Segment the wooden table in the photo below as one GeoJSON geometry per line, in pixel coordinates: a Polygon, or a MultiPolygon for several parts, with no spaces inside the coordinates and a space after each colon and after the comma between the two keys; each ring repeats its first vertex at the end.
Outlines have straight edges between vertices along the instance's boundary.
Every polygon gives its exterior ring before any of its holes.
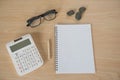
{"type": "Polygon", "coordinates": [[[120,80],[120,0],[0,0],[0,80],[120,80]],[[59,75],[55,73],[55,61],[54,54],[55,56],[54,35],[54,25],[59,23],[76,24],[83,24],[88,23],[92,24],[92,31],[93,39],[94,51],[95,59],[96,73],[94,74],[70,74],[62,75],[64,74],[59,75]],[[42,67],[24,76],[20,77],[16,74],[16,72],[9,55],[6,48],[6,43],[28,33],[30,33],[33,37],[37,45],[37,46],[41,53],[45,63],[42,67]],[[34,28],[26,27],[26,20],[31,17],[37,15],[41,14],[50,9],[56,9],[58,12],[56,19],[52,21],[45,21],[38,27],[34,28]],[[87,9],[83,16],[83,18],[79,21],[75,20],[75,15],[71,16],[66,16],[66,12],[72,9],[76,10],[76,13],[80,7],[85,6],[87,9]],[[51,41],[51,51],[52,59],[48,61],[47,56],[47,40],[50,39],[51,41]]]}

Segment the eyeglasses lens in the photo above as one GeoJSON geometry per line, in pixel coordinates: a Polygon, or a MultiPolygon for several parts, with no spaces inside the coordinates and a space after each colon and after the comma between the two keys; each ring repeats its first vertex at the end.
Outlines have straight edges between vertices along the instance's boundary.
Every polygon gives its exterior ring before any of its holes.
{"type": "Polygon", "coordinates": [[[41,24],[41,18],[34,20],[30,25],[31,27],[35,27],[41,24]]]}
{"type": "Polygon", "coordinates": [[[56,18],[56,14],[55,13],[51,13],[49,14],[45,16],[44,15],[44,19],[48,21],[52,20],[56,18]]]}

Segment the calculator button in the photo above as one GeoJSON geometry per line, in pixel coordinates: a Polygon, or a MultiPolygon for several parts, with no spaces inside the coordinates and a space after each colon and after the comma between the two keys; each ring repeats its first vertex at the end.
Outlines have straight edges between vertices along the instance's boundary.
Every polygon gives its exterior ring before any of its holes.
{"type": "Polygon", "coordinates": [[[23,72],[27,72],[29,70],[33,70],[37,67],[41,60],[40,61],[40,57],[39,53],[38,53],[36,48],[32,47],[29,48],[24,50],[18,53],[17,54],[15,58],[16,58],[17,63],[21,63],[21,67],[19,64],[19,69],[21,73],[23,72]]]}

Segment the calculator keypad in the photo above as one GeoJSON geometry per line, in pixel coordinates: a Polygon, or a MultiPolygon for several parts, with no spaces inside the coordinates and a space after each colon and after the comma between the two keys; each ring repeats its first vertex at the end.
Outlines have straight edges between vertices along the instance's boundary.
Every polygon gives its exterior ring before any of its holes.
{"type": "Polygon", "coordinates": [[[34,46],[32,46],[28,47],[28,48],[23,50],[16,53],[15,54],[14,58],[16,62],[15,62],[17,65],[17,67],[19,71],[19,73],[25,73],[30,72],[34,70],[40,66],[42,62],[41,57],[40,59],[40,55],[38,51],[34,46]]]}

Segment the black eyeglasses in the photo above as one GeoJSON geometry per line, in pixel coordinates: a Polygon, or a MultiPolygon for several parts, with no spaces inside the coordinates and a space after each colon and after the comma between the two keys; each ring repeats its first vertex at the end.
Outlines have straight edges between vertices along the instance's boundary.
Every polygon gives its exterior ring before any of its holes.
{"type": "Polygon", "coordinates": [[[57,11],[55,9],[51,9],[53,10],[50,10],[42,14],[31,18],[27,20],[27,24],[28,23],[26,26],[30,27],[28,26],[33,27],[39,26],[42,22],[41,18],[42,20],[42,18],[48,21],[54,20],[56,17],[57,11]]]}

